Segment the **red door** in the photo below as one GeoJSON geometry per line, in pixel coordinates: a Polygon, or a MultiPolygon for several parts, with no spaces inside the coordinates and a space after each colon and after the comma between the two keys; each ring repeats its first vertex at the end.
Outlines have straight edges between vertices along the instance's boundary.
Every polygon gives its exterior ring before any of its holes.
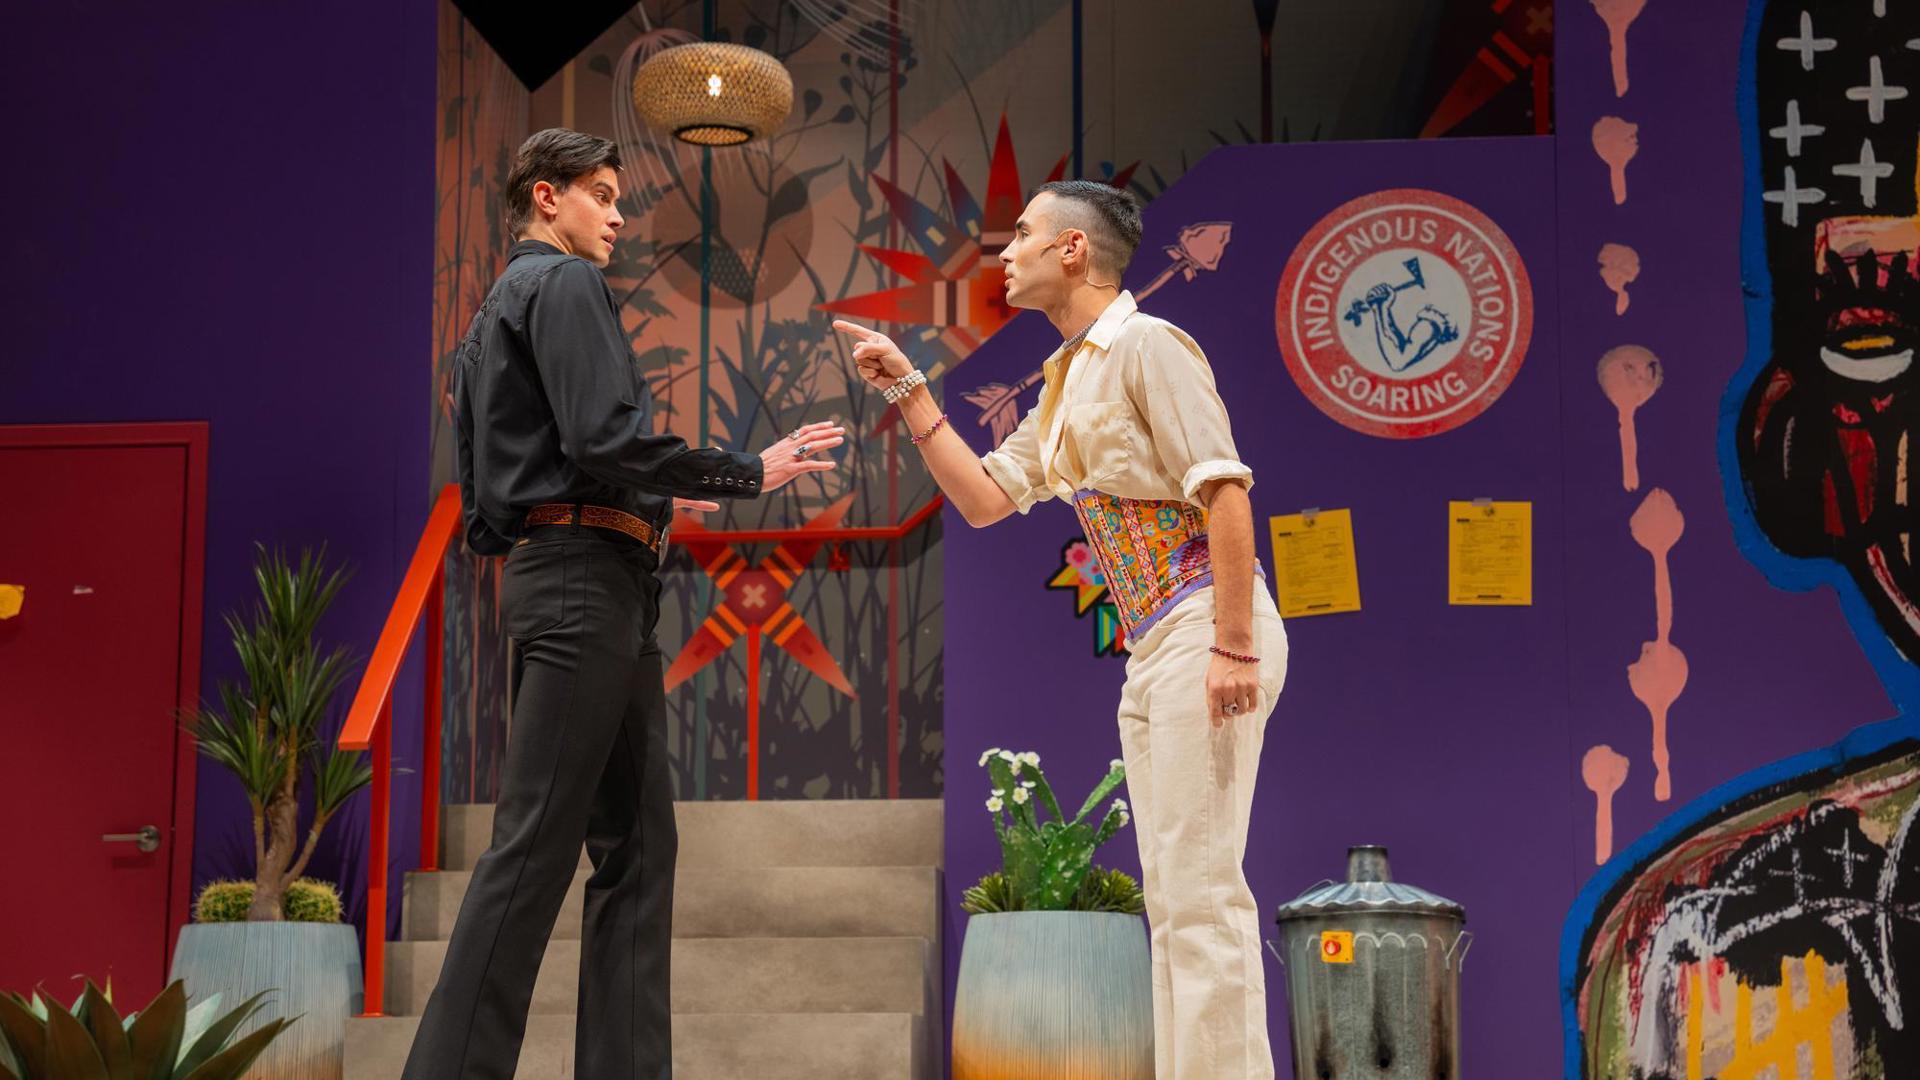
{"type": "Polygon", "coordinates": [[[175,710],[197,698],[205,444],[205,425],[0,429],[0,616],[0,659],[0,945],[0,989],[24,992],[40,984],[68,1001],[79,992],[75,975],[113,981],[117,1004],[136,1009],[162,987],[175,924],[184,916],[191,862],[193,773],[190,745],[175,720],[175,710]]]}

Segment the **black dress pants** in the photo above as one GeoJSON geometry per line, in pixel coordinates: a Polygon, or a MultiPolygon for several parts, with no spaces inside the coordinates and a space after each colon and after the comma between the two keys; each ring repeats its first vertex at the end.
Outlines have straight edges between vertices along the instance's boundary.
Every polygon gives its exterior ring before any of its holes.
{"type": "Polygon", "coordinates": [[[672,1075],[669,984],[673,882],[677,843],[667,754],[662,663],[653,635],[660,591],[653,552],[617,533],[576,525],[533,529],[507,556],[500,599],[505,627],[517,646],[510,734],[490,849],[478,862],[403,1075],[406,1080],[508,1080],[515,1072],[538,968],[584,845],[594,869],[586,887],[574,1075],[584,1080],[664,1080],[672,1075]]]}

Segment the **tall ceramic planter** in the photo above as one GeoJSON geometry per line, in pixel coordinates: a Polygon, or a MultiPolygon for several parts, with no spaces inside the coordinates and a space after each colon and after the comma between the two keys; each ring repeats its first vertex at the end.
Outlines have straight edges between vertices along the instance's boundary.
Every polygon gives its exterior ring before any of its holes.
{"type": "MultiPolygon", "coordinates": [[[[187,992],[195,1003],[218,991],[229,1009],[260,991],[272,990],[261,1018],[301,1017],[276,1039],[248,1073],[249,1080],[341,1080],[346,1019],[360,1011],[363,1000],[363,983],[357,938],[353,926],[344,924],[239,922],[184,926],[174,957],[170,979],[185,979],[187,992]]],[[[241,1028],[242,1035],[258,1026],[256,1021],[241,1028]]]]}
{"type": "Polygon", "coordinates": [[[1044,911],[976,915],[969,918],[956,991],[953,1027],[953,1080],[1153,1080],[1154,1061],[1150,955],[1144,923],[1139,916],[1109,913],[1044,911]]]}

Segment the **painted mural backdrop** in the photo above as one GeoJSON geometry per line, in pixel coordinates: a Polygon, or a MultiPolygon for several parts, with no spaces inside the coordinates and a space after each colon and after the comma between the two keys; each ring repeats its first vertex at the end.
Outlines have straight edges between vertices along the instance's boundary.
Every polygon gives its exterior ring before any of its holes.
{"type": "MultiPolygon", "coordinates": [[[[437,484],[452,478],[445,357],[501,265],[500,192],[513,149],[532,130],[561,123],[619,138],[627,162],[626,235],[609,270],[636,355],[657,395],[662,426],[693,441],[749,449],[807,419],[842,418],[858,433],[832,477],[683,526],[665,569],[661,641],[672,656],[672,743],[681,798],[927,796],[941,791],[943,653],[941,521],[921,516],[936,491],[879,400],[859,380],[827,326],[836,312],[886,323],[933,374],[960,422],[1004,432],[1037,394],[1037,373],[1009,383],[969,377],[963,361],[1007,322],[995,257],[1030,187],[1061,175],[1091,175],[1155,198],[1213,147],[1257,141],[1415,134],[1430,119],[1436,134],[1532,130],[1538,123],[1533,61],[1551,52],[1551,6],[1436,0],[1341,42],[1336,70],[1307,79],[1300,64],[1330,53],[1312,29],[1340,4],[1215,3],[1182,12],[1148,2],[1075,6],[1067,0],[903,0],[898,5],[671,0],[637,6],[549,82],[529,93],[448,3],[442,3],[435,404],[437,484]],[[775,138],[743,149],[702,154],[649,137],[626,101],[632,71],[656,50],[702,37],[743,42],[778,56],[796,78],[795,115],[775,138]],[[894,528],[897,540],[734,542],[707,533],[800,528],[894,528]],[[1246,45],[1197,81],[1167,57],[1203,54],[1229,41],[1246,45]],[[1397,82],[1362,76],[1366,70],[1401,70],[1397,82]],[[754,644],[762,643],[758,679],[748,670],[754,644]]],[[[508,725],[507,647],[497,619],[498,563],[461,554],[450,559],[445,747],[448,799],[491,798],[508,725]]],[[[1214,272],[1231,244],[1231,222],[1197,221],[1166,247],[1144,295],[1214,272]]],[[[1068,552],[1054,578],[1076,589],[1099,651],[1119,652],[1110,603],[1070,579],[1088,565],[1068,552]]]]}
{"type": "MultiPolygon", "coordinates": [[[[1920,312],[1920,202],[1916,202],[1916,137],[1920,118],[1920,8],[1892,2],[1752,4],[1742,45],[1739,91],[1745,184],[1741,269],[1747,292],[1747,359],[1725,389],[1718,441],[1727,502],[1742,549],[1782,587],[1832,586],[1896,705],[1913,710],[1920,645],[1920,582],[1914,571],[1910,432],[1920,413],[1912,369],[1920,312]]],[[[1920,742],[1909,712],[1861,729],[1837,745],[1758,770],[1707,793],[1604,866],[1575,904],[1563,943],[1569,1078],[1786,1078],[1883,1080],[1920,1075],[1920,847],[1913,834],[1920,803],[1920,742]]],[[[1665,712],[1686,684],[1686,658],[1669,639],[1673,588],[1661,566],[1661,632],[1636,665],[1635,688],[1652,713],[1663,783],[1665,712]]],[[[1601,385],[1621,409],[1624,476],[1635,486],[1631,414],[1661,387],[1659,359],[1646,349],[1602,360],[1601,385]]],[[[1621,76],[1621,114],[1594,124],[1594,150],[1622,170],[1636,143],[1635,104],[1621,76]]],[[[1682,534],[1680,512],[1658,487],[1647,496],[1649,545],[1669,550],[1682,534]]],[[[1601,273],[1620,294],[1642,268],[1630,246],[1600,253],[1601,273]]],[[[1604,746],[1592,750],[1596,792],[1617,788],[1624,773],[1604,746]]],[[[1610,24],[1630,22],[1632,3],[1595,3],[1610,24]]]]}

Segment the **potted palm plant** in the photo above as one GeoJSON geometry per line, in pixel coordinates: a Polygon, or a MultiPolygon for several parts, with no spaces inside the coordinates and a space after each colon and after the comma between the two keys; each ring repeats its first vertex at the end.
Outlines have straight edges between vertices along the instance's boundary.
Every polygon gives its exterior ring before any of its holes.
{"type": "Polygon", "coordinates": [[[251,808],[255,876],[250,883],[216,882],[206,887],[196,905],[196,923],[183,928],[172,966],[172,979],[183,979],[199,993],[222,993],[230,1000],[244,1000],[271,988],[282,1016],[303,1016],[301,1037],[272,1044],[255,1065],[259,1077],[338,1079],[342,1067],[345,1019],[359,1010],[363,996],[358,941],[353,925],[340,923],[340,903],[331,886],[302,878],[325,828],[352,795],[371,783],[371,769],[363,754],[338,750],[322,731],[353,665],[345,649],[321,650],[314,631],[347,580],[346,570],[327,568],[324,552],[302,551],[297,562],[260,547],[254,570],[260,600],[246,613],[228,613],[226,623],[241,663],[242,679],[220,683],[218,703],[183,717],[202,754],[227,768],[239,781],[251,808]],[[302,829],[303,806],[311,809],[302,829]]]}
{"type": "Polygon", "coordinates": [[[1065,817],[1035,755],[995,749],[981,755],[993,786],[986,805],[1001,846],[1002,866],[963,894],[963,908],[970,914],[954,1001],[953,1080],[1070,1075],[1096,1080],[1152,1080],[1154,1066],[1151,970],[1140,886],[1128,875],[1092,865],[1093,852],[1129,822],[1126,802],[1115,798],[1095,825],[1091,816],[1125,780],[1124,765],[1116,759],[1073,818],[1065,817]]]}

